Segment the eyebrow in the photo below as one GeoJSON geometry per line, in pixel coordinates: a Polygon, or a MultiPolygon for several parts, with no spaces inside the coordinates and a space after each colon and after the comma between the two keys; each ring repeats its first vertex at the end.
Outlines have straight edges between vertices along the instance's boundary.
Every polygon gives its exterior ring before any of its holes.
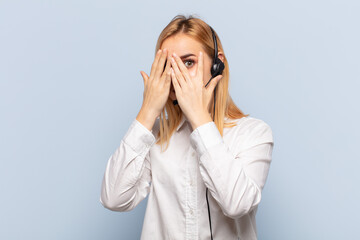
{"type": "Polygon", "coordinates": [[[180,56],[181,59],[186,58],[190,56],[197,56],[191,53],[190,53],[188,54],[187,54],[180,56]]]}

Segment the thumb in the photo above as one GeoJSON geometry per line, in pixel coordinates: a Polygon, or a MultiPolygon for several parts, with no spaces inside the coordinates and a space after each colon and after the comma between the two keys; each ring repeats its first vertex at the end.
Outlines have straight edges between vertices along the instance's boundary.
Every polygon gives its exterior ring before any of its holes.
{"type": "Polygon", "coordinates": [[[219,75],[215,77],[211,82],[209,90],[210,90],[212,93],[215,88],[217,84],[223,77],[223,75],[219,75]]]}
{"type": "Polygon", "coordinates": [[[143,78],[144,86],[146,85],[147,81],[149,78],[147,74],[145,72],[141,71],[140,72],[140,73],[143,78]]]}

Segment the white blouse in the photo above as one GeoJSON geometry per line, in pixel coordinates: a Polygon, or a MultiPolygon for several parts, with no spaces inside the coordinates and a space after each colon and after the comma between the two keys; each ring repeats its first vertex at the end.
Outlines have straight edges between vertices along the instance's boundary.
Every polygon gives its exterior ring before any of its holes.
{"type": "Polygon", "coordinates": [[[225,121],[235,121],[237,125],[231,128],[225,128],[222,137],[213,121],[204,124],[193,130],[184,115],[177,129],[172,136],[168,148],[165,152],[160,153],[160,145],[155,144],[157,133],[160,125],[158,117],[151,132],[135,118],[121,141],[119,146],[108,160],[102,183],[100,202],[104,207],[113,211],[129,211],[133,209],[149,194],[142,230],[141,240],[199,240],[210,239],[210,232],[208,211],[206,197],[206,186],[208,191],[213,240],[257,240],[257,232],[255,215],[261,199],[261,193],[267,178],[272,157],[273,141],[272,131],[269,125],[262,120],[249,116],[234,120],[225,119],[225,121]]]}

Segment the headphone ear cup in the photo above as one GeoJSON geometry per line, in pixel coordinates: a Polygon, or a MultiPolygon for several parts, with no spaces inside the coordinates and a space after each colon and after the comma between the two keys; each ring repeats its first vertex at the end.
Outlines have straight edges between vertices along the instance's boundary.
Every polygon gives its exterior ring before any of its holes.
{"type": "Polygon", "coordinates": [[[221,74],[222,74],[223,71],[225,67],[224,63],[217,57],[214,62],[211,69],[211,73],[212,77],[215,77],[221,74]]]}

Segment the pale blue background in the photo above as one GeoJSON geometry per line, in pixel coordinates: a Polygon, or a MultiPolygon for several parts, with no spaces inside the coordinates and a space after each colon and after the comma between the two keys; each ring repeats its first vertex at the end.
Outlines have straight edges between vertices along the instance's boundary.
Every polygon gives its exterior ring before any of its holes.
{"type": "Polygon", "coordinates": [[[33,1],[13,1],[0,1],[0,98],[1,116],[0,120],[1,166],[0,239],[68,239],[85,240],[139,239],[141,232],[147,198],[131,212],[110,212],[99,203],[101,183],[107,160],[117,147],[141,107],[143,90],[143,81],[139,72],[143,70],[149,74],[157,38],[161,31],[176,14],[196,14],[211,25],[219,35],[230,65],[231,81],[230,92],[234,100],[243,111],[265,121],[272,127],[275,143],[272,163],[257,216],[259,240],[360,239],[359,214],[359,170],[360,164],[359,143],[359,75],[360,64],[359,1],[341,0],[263,1],[33,1]]]}

